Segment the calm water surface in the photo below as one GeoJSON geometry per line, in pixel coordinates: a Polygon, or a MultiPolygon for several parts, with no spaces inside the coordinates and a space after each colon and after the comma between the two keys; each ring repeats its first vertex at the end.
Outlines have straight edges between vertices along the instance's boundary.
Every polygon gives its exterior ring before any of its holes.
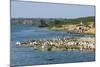
{"type": "Polygon", "coordinates": [[[69,37],[75,37],[90,36],[94,36],[94,35],[78,34],[72,34],[61,31],[51,31],[46,28],[40,28],[27,25],[15,25],[11,27],[11,66],[29,65],[45,64],[60,63],[78,62],[90,61],[94,61],[95,59],[95,53],[93,52],[83,52],[75,51],[73,52],[69,51],[71,52],[65,51],[59,51],[61,52],[54,51],[50,52],[46,51],[45,52],[37,51],[30,47],[22,46],[19,47],[15,45],[16,41],[26,41],[34,39],[51,39],[56,38],[60,37],[58,38],[69,37]]]}

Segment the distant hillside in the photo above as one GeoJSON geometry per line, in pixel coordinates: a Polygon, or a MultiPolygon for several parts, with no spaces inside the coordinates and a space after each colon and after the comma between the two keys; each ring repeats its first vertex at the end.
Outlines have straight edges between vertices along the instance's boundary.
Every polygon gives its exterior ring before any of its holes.
{"type": "Polygon", "coordinates": [[[95,23],[95,16],[90,16],[88,17],[83,17],[71,19],[61,18],[11,18],[11,23],[12,25],[19,24],[27,24],[35,26],[44,27],[57,25],[60,26],[58,25],[71,24],[78,24],[82,22],[84,24],[88,24],[95,23]]]}

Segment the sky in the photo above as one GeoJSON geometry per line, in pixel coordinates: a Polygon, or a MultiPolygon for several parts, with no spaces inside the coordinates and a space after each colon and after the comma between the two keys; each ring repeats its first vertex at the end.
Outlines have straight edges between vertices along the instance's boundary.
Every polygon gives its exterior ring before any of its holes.
{"type": "Polygon", "coordinates": [[[90,16],[95,16],[95,6],[91,5],[93,6],[87,5],[80,5],[66,4],[60,4],[46,3],[33,2],[29,2],[25,1],[27,2],[21,1],[11,1],[11,17],[14,18],[76,18],[90,16]]]}

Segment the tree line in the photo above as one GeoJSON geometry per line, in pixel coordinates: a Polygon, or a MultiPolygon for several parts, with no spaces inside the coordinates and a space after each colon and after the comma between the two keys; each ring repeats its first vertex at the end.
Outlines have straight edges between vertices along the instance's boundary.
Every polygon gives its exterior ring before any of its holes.
{"type": "Polygon", "coordinates": [[[43,27],[54,26],[60,26],[66,24],[79,24],[81,22],[86,25],[93,23],[95,24],[95,16],[91,16],[87,17],[83,17],[71,19],[63,18],[11,18],[11,24],[29,24],[35,26],[43,27]]]}

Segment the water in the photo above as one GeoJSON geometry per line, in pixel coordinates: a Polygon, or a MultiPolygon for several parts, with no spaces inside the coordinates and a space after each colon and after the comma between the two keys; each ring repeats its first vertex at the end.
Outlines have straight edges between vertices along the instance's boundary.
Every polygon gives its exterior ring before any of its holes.
{"type": "Polygon", "coordinates": [[[61,31],[53,31],[49,30],[46,28],[41,28],[25,25],[15,25],[11,27],[11,66],[17,66],[30,65],[45,64],[60,63],[64,63],[77,62],[92,61],[96,60],[95,59],[95,53],[93,52],[83,52],[75,51],[73,52],[69,51],[71,52],[65,51],[59,51],[61,52],[54,51],[50,52],[46,51],[45,52],[37,51],[30,47],[22,46],[19,47],[15,45],[16,41],[26,41],[34,39],[51,39],[56,38],[60,37],[58,38],[69,37],[74,37],[89,36],[94,36],[94,35],[78,34],[72,34],[61,31]]]}

